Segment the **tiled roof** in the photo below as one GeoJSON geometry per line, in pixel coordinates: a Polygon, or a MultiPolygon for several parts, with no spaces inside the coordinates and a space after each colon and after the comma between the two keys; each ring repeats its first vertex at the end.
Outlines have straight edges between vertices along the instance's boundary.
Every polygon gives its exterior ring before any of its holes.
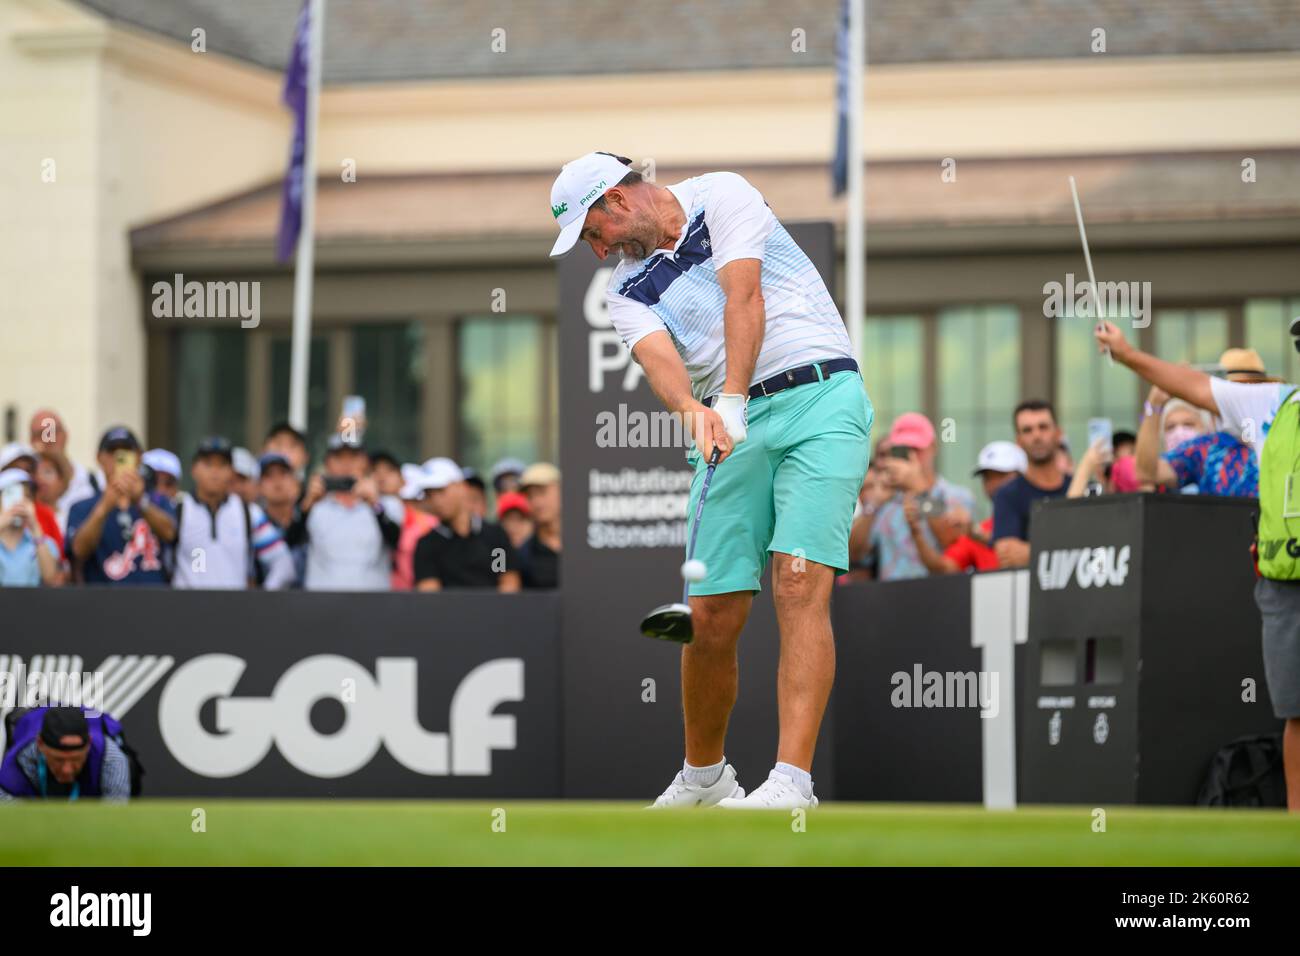
{"type": "MultiPolygon", "coordinates": [[[[1290,185],[1300,180],[1300,150],[1257,151],[1258,181],[1242,183],[1240,155],[1221,153],[1078,157],[963,161],[954,182],[943,183],[938,162],[872,162],[867,175],[868,224],[873,228],[957,228],[973,226],[1058,225],[1075,222],[1066,176],[1075,174],[1089,225],[1300,218],[1300,196],[1290,185]]],[[[536,238],[542,256],[556,229],[547,207],[553,171],[363,177],[353,184],[332,175],[318,180],[317,235],[321,244],[356,242],[412,242],[449,239],[536,238]]],[[[279,182],[132,231],[132,246],[139,253],[162,249],[272,246],[281,203],[279,182]]],[[[844,220],[844,199],[832,199],[826,165],[734,167],[757,187],[782,220],[844,220]]],[[[658,182],[670,183],[707,169],[659,167],[658,182]]]]}
{"type": "MultiPolygon", "coordinates": [[[[327,0],[324,78],[333,84],[477,77],[825,67],[834,62],[834,36],[840,0],[657,0],[649,5],[623,0],[327,0]],[[806,52],[792,52],[792,31],[805,30],[806,52]],[[504,29],[505,52],[493,51],[494,29],[504,29]]],[[[1106,29],[1106,55],[1120,57],[1300,50],[1300,19],[1295,0],[869,0],[868,59],[874,64],[1092,57],[1092,30],[1106,29]]],[[[106,17],[190,44],[193,29],[204,27],[208,49],[275,70],[283,70],[301,0],[78,0],[106,17]]]]}

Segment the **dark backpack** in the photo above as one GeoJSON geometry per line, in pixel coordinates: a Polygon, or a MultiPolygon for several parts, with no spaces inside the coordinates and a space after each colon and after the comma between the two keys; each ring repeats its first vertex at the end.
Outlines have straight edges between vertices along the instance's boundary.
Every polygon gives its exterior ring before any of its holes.
{"type": "MultiPolygon", "coordinates": [[[[112,739],[127,757],[130,771],[130,797],[135,798],[140,796],[142,789],[142,781],[145,771],[137,751],[127,743],[124,730],[118,723],[118,733],[109,733],[107,723],[103,724],[106,739],[112,739]]],[[[18,720],[32,708],[21,707],[10,710],[4,717],[5,745],[6,750],[11,747],[14,741],[18,720]]]]}
{"type": "Polygon", "coordinates": [[[1198,806],[1219,807],[1286,807],[1286,790],[1282,754],[1282,734],[1274,734],[1241,737],[1219,750],[1211,761],[1208,773],[1196,801],[1198,806]]]}

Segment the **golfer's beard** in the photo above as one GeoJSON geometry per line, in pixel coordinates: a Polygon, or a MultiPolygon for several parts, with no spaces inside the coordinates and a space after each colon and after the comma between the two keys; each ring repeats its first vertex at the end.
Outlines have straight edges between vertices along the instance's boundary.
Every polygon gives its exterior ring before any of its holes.
{"type": "Polygon", "coordinates": [[[634,221],[627,237],[620,246],[619,255],[621,260],[637,260],[644,259],[655,246],[656,229],[654,224],[648,216],[641,216],[634,221]]]}
{"type": "Polygon", "coordinates": [[[1055,459],[1058,449],[1053,446],[1045,450],[1035,449],[1027,452],[1027,456],[1032,464],[1039,465],[1049,464],[1055,459]]]}

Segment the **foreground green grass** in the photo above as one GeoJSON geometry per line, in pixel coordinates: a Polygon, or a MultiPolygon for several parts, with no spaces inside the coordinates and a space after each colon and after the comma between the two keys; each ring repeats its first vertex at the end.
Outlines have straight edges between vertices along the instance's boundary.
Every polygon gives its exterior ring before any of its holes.
{"type": "Polygon", "coordinates": [[[297,801],[170,800],[138,802],[128,806],[23,804],[0,808],[0,865],[962,865],[1300,865],[1300,818],[1277,811],[1232,811],[1114,808],[1107,812],[1106,833],[1093,832],[1092,808],[1030,807],[1011,812],[987,812],[977,807],[838,804],[807,813],[805,833],[792,830],[792,816],[781,812],[733,813],[715,810],[652,814],[630,804],[567,802],[297,801]],[[206,833],[192,832],[194,808],[206,811],[206,833]],[[494,810],[503,808],[505,832],[493,832],[494,810]]]}

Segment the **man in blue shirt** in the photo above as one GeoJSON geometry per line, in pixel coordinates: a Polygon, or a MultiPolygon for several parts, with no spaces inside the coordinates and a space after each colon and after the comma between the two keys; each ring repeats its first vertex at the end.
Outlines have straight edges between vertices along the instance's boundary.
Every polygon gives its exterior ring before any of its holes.
{"type": "Polygon", "coordinates": [[[1028,463],[1024,472],[1000,487],[993,497],[994,521],[992,536],[993,544],[1001,568],[1026,567],[1030,558],[1029,533],[1030,515],[1033,504],[1040,499],[1065,497],[1072,477],[1061,469],[1057,454],[1060,449],[1062,436],[1052,405],[1044,400],[1031,400],[1022,401],[1013,412],[1016,442],[1025,452],[1028,463]]]}
{"type": "Polygon", "coordinates": [[[172,543],[176,536],[174,508],[166,498],[156,492],[146,492],[144,481],[139,472],[140,444],[132,432],[123,426],[108,429],[100,441],[97,460],[105,476],[106,486],[70,508],[65,536],[67,555],[79,573],[79,579],[88,584],[123,585],[167,585],[161,554],[163,543],[172,543]]]}

